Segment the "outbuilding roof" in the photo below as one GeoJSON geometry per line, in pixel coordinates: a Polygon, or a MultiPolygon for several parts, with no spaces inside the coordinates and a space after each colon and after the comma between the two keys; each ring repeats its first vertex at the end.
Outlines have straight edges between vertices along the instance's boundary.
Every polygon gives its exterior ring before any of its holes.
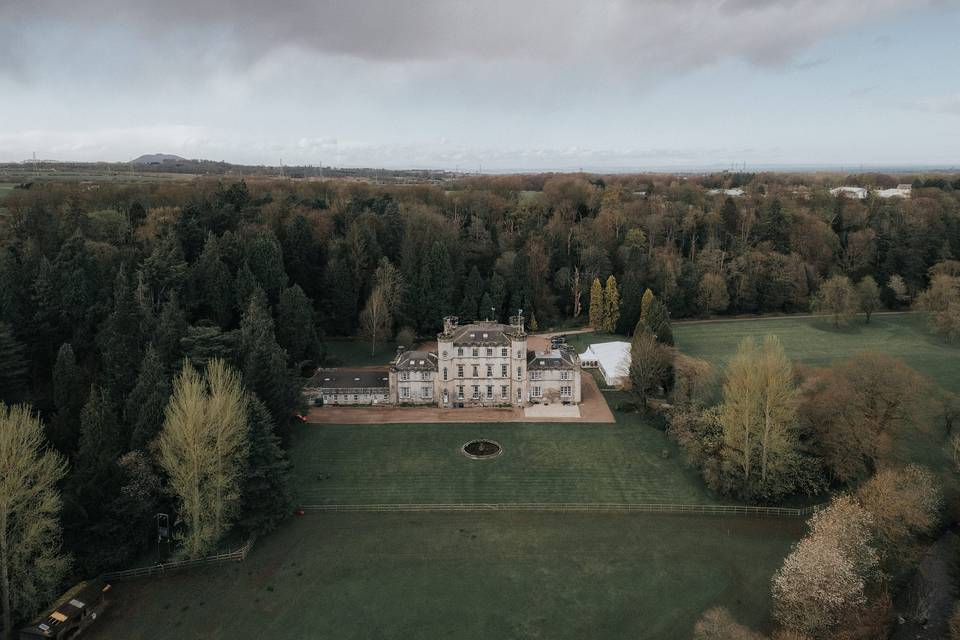
{"type": "Polygon", "coordinates": [[[337,369],[320,369],[314,375],[304,386],[306,388],[325,389],[389,388],[388,371],[379,369],[337,369]]]}

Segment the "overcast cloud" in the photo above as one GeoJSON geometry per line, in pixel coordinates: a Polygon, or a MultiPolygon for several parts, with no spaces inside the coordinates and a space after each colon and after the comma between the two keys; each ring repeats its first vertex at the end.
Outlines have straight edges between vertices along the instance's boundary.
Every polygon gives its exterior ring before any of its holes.
{"type": "Polygon", "coordinates": [[[20,160],[35,150],[44,157],[120,160],[151,151],[246,162],[356,163],[387,166],[443,166],[486,162],[490,169],[663,166],[734,161],[804,163],[956,161],[956,134],[933,135],[955,116],[960,2],[945,0],[689,0],[685,2],[608,0],[366,1],[274,0],[212,1],[0,0],[0,160],[20,160]],[[913,117],[919,148],[863,138],[866,127],[903,125],[913,117]],[[938,82],[922,65],[943,63],[938,82]],[[819,128],[823,137],[819,144],[808,133],[819,128]]]}

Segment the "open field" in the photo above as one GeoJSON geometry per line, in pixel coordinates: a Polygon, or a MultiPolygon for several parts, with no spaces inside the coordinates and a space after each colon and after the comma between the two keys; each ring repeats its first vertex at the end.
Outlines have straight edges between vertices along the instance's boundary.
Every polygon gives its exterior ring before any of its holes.
{"type": "MultiPolygon", "coordinates": [[[[708,361],[719,370],[723,369],[744,337],[755,337],[758,341],[768,334],[778,335],[792,360],[819,367],[867,351],[883,353],[902,360],[946,390],[956,393],[960,392],[960,347],[946,343],[930,333],[922,314],[881,314],[873,317],[869,326],[859,317],[846,328],[835,329],[825,320],[812,317],[785,317],[674,323],[673,330],[677,347],[685,353],[708,361]]],[[[948,465],[942,425],[935,424],[934,415],[939,407],[926,405],[917,414],[917,424],[924,428],[908,427],[896,437],[899,445],[893,453],[904,462],[919,462],[935,468],[945,469],[948,465]]],[[[625,339],[615,335],[580,334],[569,337],[568,342],[581,351],[592,342],[625,339]]]]}
{"type": "Polygon", "coordinates": [[[767,622],[770,577],[801,532],[802,521],[787,520],[621,514],[372,514],[342,513],[309,515],[287,522],[275,533],[257,543],[245,562],[150,580],[114,584],[116,606],[90,629],[89,639],[216,640],[275,638],[360,639],[516,638],[673,639],[690,637],[692,626],[704,608],[726,605],[740,621],[758,627],[767,622]]]}
{"type": "Polygon", "coordinates": [[[770,333],[780,337],[790,357],[807,364],[821,366],[866,351],[883,353],[903,360],[909,365],[950,391],[960,392],[960,347],[946,343],[930,333],[922,314],[892,314],[874,316],[868,326],[859,318],[845,328],[833,329],[827,321],[813,318],[795,319],[785,318],[696,323],[677,323],[673,329],[677,346],[687,354],[707,360],[716,365],[724,365],[735,352],[740,340],[751,336],[760,339],[770,333]]]}
{"type": "Polygon", "coordinates": [[[615,412],[616,424],[487,423],[483,424],[297,425],[292,444],[297,499],[303,504],[597,502],[649,502],[694,503],[713,502],[696,473],[684,467],[676,448],[664,434],[634,415],[615,412]],[[469,460],[458,452],[464,442],[481,437],[501,442],[505,453],[491,460],[469,460]]]}
{"type": "Polygon", "coordinates": [[[369,341],[358,339],[331,339],[324,342],[327,359],[336,363],[329,366],[359,367],[372,366],[386,366],[396,354],[397,345],[392,342],[378,343],[375,352],[371,353],[371,345],[369,341]]]}

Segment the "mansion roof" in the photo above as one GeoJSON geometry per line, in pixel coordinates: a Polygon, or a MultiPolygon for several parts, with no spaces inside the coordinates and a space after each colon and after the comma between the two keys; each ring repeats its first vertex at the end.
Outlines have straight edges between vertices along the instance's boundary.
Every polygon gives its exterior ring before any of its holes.
{"type": "Polygon", "coordinates": [[[399,371],[437,371],[437,354],[432,352],[420,351],[406,351],[399,354],[392,368],[399,371]]]}
{"type": "Polygon", "coordinates": [[[517,328],[513,326],[489,321],[483,321],[454,327],[449,334],[442,334],[438,337],[443,340],[452,340],[455,346],[510,346],[511,338],[517,338],[517,328]]]}

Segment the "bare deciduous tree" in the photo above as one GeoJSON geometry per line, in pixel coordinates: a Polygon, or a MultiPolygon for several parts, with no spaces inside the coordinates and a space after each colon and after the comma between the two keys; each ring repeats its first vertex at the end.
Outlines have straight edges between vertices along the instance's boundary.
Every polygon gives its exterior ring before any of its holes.
{"type": "Polygon", "coordinates": [[[796,390],[793,380],[793,368],[776,336],[767,336],[759,350],[752,339],[745,339],[728,367],[721,413],[721,422],[724,428],[724,441],[745,484],[751,484],[755,464],[759,464],[759,482],[765,485],[772,476],[783,472],[789,465],[798,445],[793,429],[796,413],[796,390]]]}
{"type": "Polygon", "coordinates": [[[916,464],[901,468],[883,468],[858,489],[858,496],[862,504],[872,515],[876,524],[876,530],[883,554],[893,560],[915,558],[915,539],[919,536],[929,534],[936,528],[943,505],[943,498],[936,475],[916,464]]]}
{"type": "Polygon", "coordinates": [[[573,317],[577,319],[582,311],[582,303],[581,299],[582,295],[581,284],[581,279],[579,266],[574,268],[574,273],[571,285],[571,291],[573,299],[573,317]]]}
{"type": "Polygon", "coordinates": [[[166,410],[164,426],[159,437],[159,462],[168,474],[171,488],[178,498],[180,515],[186,528],[181,537],[188,555],[198,557],[212,548],[229,528],[239,502],[242,470],[248,452],[247,401],[238,374],[218,358],[208,363],[203,377],[187,362],[175,381],[173,394],[166,410]]]}
{"type": "Polygon", "coordinates": [[[856,292],[849,278],[845,276],[834,276],[825,281],[816,295],[814,303],[814,309],[817,313],[828,316],[835,328],[846,325],[857,312],[859,304],[856,292]]]}
{"type": "Polygon", "coordinates": [[[773,578],[772,589],[775,618],[787,628],[816,637],[830,637],[831,630],[852,611],[867,605],[869,589],[880,577],[878,556],[872,543],[874,522],[870,514],[850,496],[839,496],[826,508],[811,517],[809,534],[797,543],[773,578]]]}
{"type": "Polygon", "coordinates": [[[60,553],[61,533],[59,519],[61,500],[56,484],[66,475],[66,463],[60,455],[47,447],[41,420],[25,405],[8,406],[0,402],[0,607],[2,611],[2,627],[6,634],[12,634],[14,617],[32,617],[38,607],[54,596],[54,592],[69,564],[68,559],[60,553]]]}

